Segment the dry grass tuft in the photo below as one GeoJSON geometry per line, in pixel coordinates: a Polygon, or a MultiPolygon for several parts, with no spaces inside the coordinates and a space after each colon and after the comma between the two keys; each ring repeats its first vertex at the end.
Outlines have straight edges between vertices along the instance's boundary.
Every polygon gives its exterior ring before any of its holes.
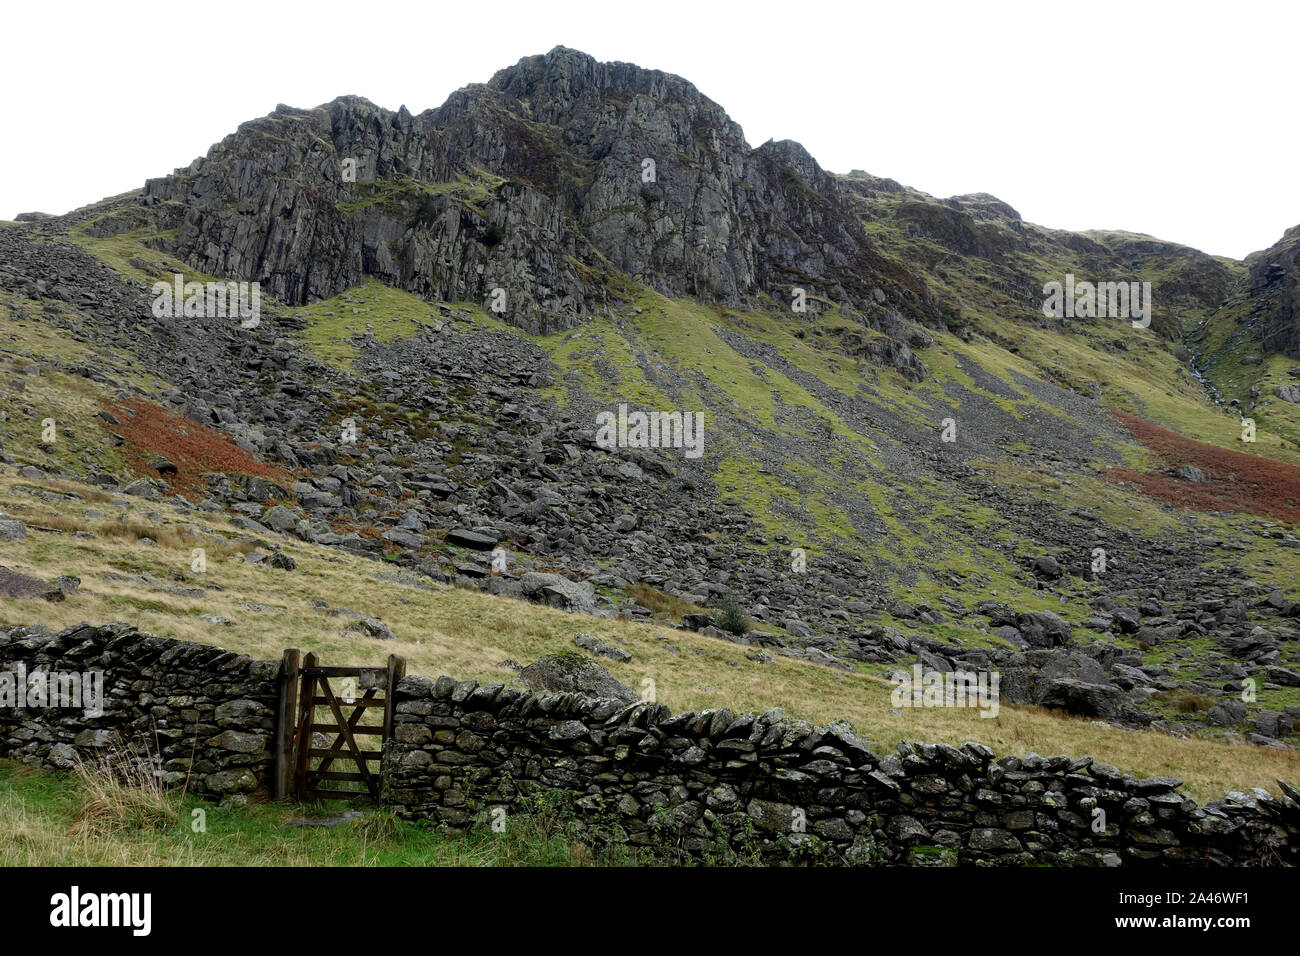
{"type": "Polygon", "coordinates": [[[125,748],[116,748],[90,762],[79,757],[75,770],[87,797],[75,812],[70,834],[103,837],[119,830],[137,831],[163,829],[176,823],[179,819],[182,796],[165,789],[161,774],[153,757],[135,753],[125,748]]]}
{"type": "Polygon", "coordinates": [[[60,480],[50,480],[46,482],[48,486],[57,491],[65,494],[74,495],[86,501],[101,504],[111,503],[113,499],[111,495],[92,486],[79,484],[60,480]]]}
{"type": "Polygon", "coordinates": [[[181,529],[156,526],[134,520],[119,519],[95,525],[93,529],[97,536],[122,539],[134,543],[147,538],[162,547],[177,549],[190,547],[196,540],[181,529]]]}
{"type": "Polygon", "coordinates": [[[643,583],[636,583],[629,589],[629,593],[637,604],[650,610],[654,616],[680,622],[683,613],[707,613],[704,609],[680,597],[671,595],[643,583]]]}
{"type": "Polygon", "coordinates": [[[88,525],[84,520],[75,517],[57,514],[43,515],[34,522],[36,526],[69,533],[87,529],[88,525]]]}

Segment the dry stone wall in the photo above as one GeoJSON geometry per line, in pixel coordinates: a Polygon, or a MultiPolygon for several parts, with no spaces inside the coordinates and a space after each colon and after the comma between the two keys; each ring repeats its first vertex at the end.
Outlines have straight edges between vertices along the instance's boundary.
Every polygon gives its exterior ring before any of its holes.
{"type": "Polygon", "coordinates": [[[213,799],[270,790],[274,769],[274,741],[280,662],[256,660],[212,646],[169,640],[141,633],[121,623],[98,627],[83,624],[53,635],[40,629],[0,629],[0,672],[41,681],[32,675],[102,675],[102,715],[88,712],[99,708],[47,706],[0,706],[0,754],[33,766],[69,770],[77,761],[129,748],[160,756],[158,764],[169,786],[187,783],[188,792],[213,799]]]}
{"type": "Polygon", "coordinates": [[[407,818],[432,820],[457,829],[506,818],[531,791],[571,791],[571,806],[599,840],[665,847],[697,859],[715,859],[718,845],[770,862],[802,858],[868,864],[1254,865],[1297,862],[1300,793],[1285,784],[1281,801],[1262,790],[1231,794],[1202,808],[1178,792],[1181,782],[1167,777],[1140,779],[1086,757],[997,756],[983,745],[901,744],[897,753],[877,755],[844,726],[819,727],[783,717],[779,709],[755,716],[722,710],[671,714],[666,707],[560,694],[535,695],[497,685],[408,676],[398,685],[394,737],[385,748],[385,800],[407,818]]]}
{"type": "MultiPolygon", "coordinates": [[[[1087,757],[998,756],[981,744],[901,744],[895,753],[876,754],[844,724],[821,727],[785,717],[778,708],[757,716],[721,710],[672,714],[665,706],[567,694],[534,694],[497,685],[410,676],[397,686],[393,738],[385,743],[383,801],[401,816],[461,829],[522,813],[533,796],[559,793],[593,843],[645,847],[674,858],[908,864],[1243,865],[1300,863],[1300,790],[1280,781],[1280,800],[1259,789],[1198,806],[1168,777],[1140,779],[1087,757]]],[[[209,799],[272,790],[280,661],[259,661],[215,647],[157,638],[123,625],[82,625],[53,636],[39,628],[0,629],[0,673],[102,673],[103,713],[73,708],[0,706],[0,754],[36,766],[67,770],[77,759],[125,746],[160,754],[165,782],[209,799]]]]}

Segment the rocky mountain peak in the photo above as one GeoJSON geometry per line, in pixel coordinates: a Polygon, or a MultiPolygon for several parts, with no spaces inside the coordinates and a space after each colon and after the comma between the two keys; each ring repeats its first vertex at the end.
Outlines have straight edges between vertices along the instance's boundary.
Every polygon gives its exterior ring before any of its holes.
{"type": "Polygon", "coordinates": [[[513,66],[498,71],[486,86],[499,90],[512,100],[555,104],[574,103],[585,98],[611,95],[615,97],[645,96],[655,101],[697,104],[722,113],[721,107],[701,94],[694,84],[679,76],[623,62],[601,62],[586,53],[563,46],[557,46],[547,53],[523,58],[513,66]]]}
{"type": "Polygon", "coordinates": [[[269,116],[243,124],[192,166],[145,185],[142,207],[114,220],[122,229],[137,228],[143,215],[160,231],[177,230],[168,250],[212,276],[261,281],[264,291],[290,304],[303,304],[336,294],[368,276],[432,300],[497,302],[504,291],[503,320],[532,332],[565,328],[616,301],[629,278],[667,295],[735,306],[790,302],[794,287],[854,311],[876,329],[897,329],[899,314],[927,324],[937,316],[922,278],[875,249],[837,182],[797,143],[776,140],[753,150],[725,111],[681,77],[624,63],[605,63],[567,47],[557,47],[455,92],[441,107],[414,116],[403,107],[395,113],[351,94],[310,110],[281,105],[269,116]]]}
{"type": "Polygon", "coordinates": [[[952,204],[981,218],[997,219],[1018,222],[1022,221],[1022,217],[1011,205],[988,193],[979,192],[954,196],[947,200],[952,204]]]}

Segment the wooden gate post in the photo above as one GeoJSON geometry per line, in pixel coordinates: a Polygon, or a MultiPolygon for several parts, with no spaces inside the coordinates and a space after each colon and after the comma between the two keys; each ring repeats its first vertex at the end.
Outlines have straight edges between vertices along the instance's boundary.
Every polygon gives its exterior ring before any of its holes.
{"type": "MultiPolygon", "coordinates": [[[[295,759],[293,793],[298,799],[302,799],[306,786],[306,779],[312,745],[312,716],[314,712],[315,678],[310,674],[303,673],[302,677],[295,733],[294,753],[295,759]]],[[[315,653],[308,653],[302,662],[302,671],[316,667],[317,659],[315,653]]]]}
{"type": "Polygon", "coordinates": [[[394,707],[395,703],[394,696],[397,683],[405,676],[406,666],[405,659],[390,654],[387,665],[387,683],[384,713],[383,732],[381,747],[392,736],[394,707]]]}
{"type": "Polygon", "coordinates": [[[300,660],[300,651],[296,649],[285,649],[281,668],[275,744],[275,772],[272,798],[279,800],[287,799],[292,792],[294,776],[294,740],[298,719],[297,700],[300,660]]]}

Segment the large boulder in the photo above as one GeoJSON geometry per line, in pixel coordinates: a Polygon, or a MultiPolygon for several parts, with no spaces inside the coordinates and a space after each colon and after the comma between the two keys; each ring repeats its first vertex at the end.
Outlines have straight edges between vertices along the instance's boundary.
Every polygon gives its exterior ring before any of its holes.
{"type": "Polygon", "coordinates": [[[1104,684],[1109,682],[1106,671],[1096,659],[1078,650],[1071,649],[1032,650],[1025,655],[1030,665],[1037,668],[1036,680],[1042,682],[1060,678],[1074,679],[1092,683],[1104,684]]]}
{"type": "Polygon", "coordinates": [[[1029,647],[1028,643],[1023,637],[1017,628],[1007,625],[1003,625],[995,628],[990,632],[992,636],[1004,641],[1017,649],[1023,650],[1029,647]]]}
{"type": "Polygon", "coordinates": [[[517,680],[530,691],[551,693],[560,692],[576,693],[591,697],[613,698],[629,704],[637,702],[639,698],[635,692],[617,680],[602,666],[590,658],[574,653],[561,653],[542,657],[519,672],[517,680]]]}
{"type": "Polygon", "coordinates": [[[48,583],[37,578],[15,572],[5,567],[0,567],[0,596],[16,599],[40,598],[52,602],[59,602],[65,600],[66,594],[60,587],[48,583]]]}
{"type": "Polygon", "coordinates": [[[598,656],[603,656],[621,663],[625,663],[631,660],[631,655],[621,648],[607,644],[599,638],[592,635],[580,633],[574,636],[574,643],[579,647],[598,656]]]}
{"type": "Polygon", "coordinates": [[[1269,666],[1266,670],[1269,682],[1291,687],[1300,687],[1300,674],[1295,671],[1276,666],[1269,666]]]}
{"type": "Polygon", "coordinates": [[[1261,710],[1257,717],[1255,727],[1257,732],[1270,738],[1279,739],[1286,737],[1294,730],[1294,721],[1291,716],[1281,712],[1261,710]]]}
{"type": "Polygon", "coordinates": [[[681,623],[683,628],[694,631],[700,631],[707,627],[717,627],[718,623],[716,619],[711,615],[707,613],[686,613],[681,616],[681,623]]]}
{"type": "Polygon", "coordinates": [[[155,471],[160,475],[174,475],[178,474],[178,469],[176,465],[164,456],[160,455],[154,455],[149,462],[149,467],[155,471]]]}
{"type": "Polygon", "coordinates": [[[1226,727],[1233,727],[1239,725],[1245,721],[1247,714],[1247,709],[1244,703],[1238,700],[1229,699],[1215,704],[1209,710],[1206,717],[1206,723],[1213,726],[1226,727]]]}
{"type": "Polygon", "coordinates": [[[595,587],[589,582],[575,582],[558,574],[537,572],[526,572],[520,579],[520,589],[527,598],[565,610],[586,613],[592,613],[595,609],[595,587]]]}
{"type": "Polygon", "coordinates": [[[148,500],[157,500],[161,497],[161,493],[156,483],[146,478],[141,478],[131,482],[122,488],[123,493],[148,500]]]}
{"type": "Polygon", "coordinates": [[[345,629],[345,633],[358,633],[379,640],[391,640],[396,639],[396,635],[379,619],[374,617],[366,617],[353,623],[345,629]]]}
{"type": "Polygon", "coordinates": [[[398,545],[403,548],[411,550],[419,550],[423,547],[425,539],[423,535],[400,527],[392,527],[380,536],[385,540],[398,545]]]}
{"type": "Polygon", "coordinates": [[[1101,718],[1109,718],[1117,715],[1124,700],[1124,692],[1114,685],[1093,683],[1070,678],[1058,678],[1049,680],[1039,687],[1039,702],[1041,706],[1056,709],[1062,709],[1070,713],[1101,718]]]}
{"type": "Polygon", "coordinates": [[[444,539],[446,543],[472,549],[489,551],[496,547],[499,540],[496,535],[477,530],[453,529],[447,532],[444,539]]]}
{"type": "Polygon", "coordinates": [[[1058,561],[1049,554],[1035,558],[1032,564],[1032,570],[1037,577],[1047,580],[1057,580],[1062,577],[1063,571],[1058,561]]]}
{"type": "Polygon", "coordinates": [[[267,560],[267,564],[271,567],[284,570],[292,570],[296,569],[296,560],[292,557],[277,548],[267,560]]]}
{"type": "Polygon", "coordinates": [[[1074,648],[1033,649],[1015,657],[1001,667],[1000,697],[1011,703],[1037,704],[1089,716],[1114,716],[1127,696],[1122,688],[1114,685],[1102,664],[1092,656],[1074,648]]]}
{"type": "Polygon", "coordinates": [[[274,505],[266,510],[262,516],[261,523],[274,531],[283,533],[293,530],[296,526],[299,516],[294,511],[283,505],[274,505]]]}
{"type": "Polygon", "coordinates": [[[1109,612],[1115,629],[1122,634],[1129,634],[1136,633],[1141,627],[1141,612],[1137,609],[1129,607],[1115,607],[1109,612]]]}
{"type": "Polygon", "coordinates": [[[1017,618],[1017,614],[1010,606],[1003,603],[992,601],[982,601],[975,606],[974,610],[978,613],[985,615],[989,620],[990,626],[994,627],[1015,625],[1017,618]]]}
{"type": "Polygon", "coordinates": [[[1071,625],[1059,616],[1049,610],[1023,612],[1017,616],[1016,625],[1022,636],[1033,648],[1050,648],[1065,645],[1070,639],[1071,625]]]}

